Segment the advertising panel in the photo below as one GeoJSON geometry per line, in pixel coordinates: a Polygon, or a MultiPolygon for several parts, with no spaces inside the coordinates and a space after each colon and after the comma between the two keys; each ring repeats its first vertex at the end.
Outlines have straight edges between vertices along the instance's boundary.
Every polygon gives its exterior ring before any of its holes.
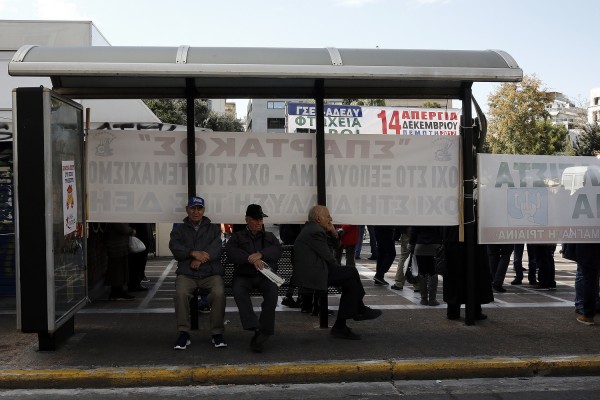
{"type": "MultiPolygon", "coordinates": [[[[324,105],[325,133],[358,134],[379,134],[402,135],[430,135],[455,136],[459,134],[459,126],[461,110],[457,109],[426,108],[382,107],[339,105],[324,105]]],[[[316,104],[302,103],[289,103],[287,107],[287,133],[316,131],[316,104]]]]}
{"type": "Polygon", "coordinates": [[[504,155],[478,154],[478,163],[480,174],[478,194],[479,238],[481,243],[563,243],[600,242],[600,160],[595,157],[546,156],[526,155],[504,155]]]}

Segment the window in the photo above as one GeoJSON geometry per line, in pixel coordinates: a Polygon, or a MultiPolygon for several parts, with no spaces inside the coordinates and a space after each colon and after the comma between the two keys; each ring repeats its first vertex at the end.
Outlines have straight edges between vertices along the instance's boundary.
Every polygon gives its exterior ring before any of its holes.
{"type": "Polygon", "coordinates": [[[285,102],[283,101],[268,101],[267,104],[267,109],[284,109],[285,107],[285,102]]]}
{"type": "Polygon", "coordinates": [[[285,118],[267,118],[267,129],[284,129],[285,127],[285,118]]]}

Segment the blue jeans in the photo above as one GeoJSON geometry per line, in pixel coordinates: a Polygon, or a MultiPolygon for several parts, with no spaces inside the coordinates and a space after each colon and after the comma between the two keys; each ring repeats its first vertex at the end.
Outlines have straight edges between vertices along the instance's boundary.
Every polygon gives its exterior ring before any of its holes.
{"type": "MultiPolygon", "coordinates": [[[[584,284],[583,275],[581,269],[581,265],[577,262],[577,269],[575,279],[575,297],[574,301],[575,309],[583,313],[583,303],[584,301],[583,296],[584,284]]],[[[600,292],[596,301],[596,309],[600,311],[600,292]]]]}

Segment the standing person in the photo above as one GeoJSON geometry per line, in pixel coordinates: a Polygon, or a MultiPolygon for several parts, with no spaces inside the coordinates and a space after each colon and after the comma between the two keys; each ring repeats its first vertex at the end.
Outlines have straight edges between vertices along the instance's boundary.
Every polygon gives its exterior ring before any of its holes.
{"type": "Polygon", "coordinates": [[[408,248],[409,242],[409,228],[405,226],[396,226],[396,235],[400,244],[400,255],[397,269],[395,277],[395,283],[391,287],[391,289],[398,290],[403,290],[406,280],[404,273],[404,264],[406,260],[410,253],[408,248]]]}
{"type": "MultiPolygon", "coordinates": [[[[447,318],[450,320],[456,320],[460,318],[460,310],[462,304],[466,304],[467,296],[467,268],[465,259],[466,247],[466,243],[459,241],[459,227],[457,226],[447,226],[442,228],[442,236],[444,245],[447,268],[447,272],[443,275],[443,299],[447,304],[447,318]]],[[[487,253],[485,245],[475,245],[475,263],[474,267],[475,277],[475,320],[483,320],[487,318],[486,314],[482,313],[482,304],[486,304],[494,301],[489,267],[487,257],[487,253]]]]}
{"type": "Polygon", "coordinates": [[[104,235],[104,241],[108,258],[105,284],[111,287],[109,298],[111,300],[132,300],[135,298],[124,289],[129,279],[129,266],[128,262],[129,250],[129,236],[135,236],[136,231],[126,223],[107,223],[104,235]]]}
{"type": "Polygon", "coordinates": [[[342,233],[340,240],[341,244],[336,250],[336,258],[337,262],[341,265],[342,254],[345,253],[346,261],[346,266],[356,267],[354,253],[355,255],[355,249],[358,243],[358,225],[346,225],[348,224],[339,226],[342,231],[342,233]]]}
{"type": "Polygon", "coordinates": [[[513,251],[514,245],[500,244],[489,244],[487,247],[488,258],[492,281],[492,288],[496,291],[502,293],[507,291],[503,287],[503,285],[510,260],[511,255],[513,251]]]}
{"type": "Polygon", "coordinates": [[[202,197],[194,196],[188,200],[186,208],[187,217],[171,233],[169,247],[178,263],[176,272],[177,276],[175,282],[175,311],[179,333],[174,349],[184,349],[191,344],[190,335],[190,301],[196,288],[209,290],[208,301],[211,308],[209,320],[213,346],[218,348],[227,346],[223,338],[224,328],[225,299],[223,278],[224,268],[221,263],[222,242],[220,225],[212,223],[208,217],[204,216],[205,210],[205,202],[202,197]]]}
{"type": "Polygon", "coordinates": [[[583,283],[582,287],[583,291],[583,315],[577,316],[577,321],[587,325],[595,325],[594,318],[597,312],[597,304],[599,288],[598,284],[600,265],[600,243],[576,243],[576,256],[578,268],[581,272],[583,279],[583,283]]]}
{"type": "Polygon", "coordinates": [[[141,291],[146,291],[149,289],[141,284],[141,283],[145,276],[145,270],[149,252],[151,248],[153,237],[151,224],[147,223],[130,223],[130,227],[134,229],[136,233],[135,236],[143,242],[145,246],[145,250],[138,253],[129,253],[128,259],[129,265],[129,270],[128,289],[130,292],[141,291]]]}
{"type": "Polygon", "coordinates": [[[381,286],[390,284],[385,279],[385,275],[389,270],[394,261],[396,256],[395,243],[395,227],[387,225],[378,225],[374,227],[374,231],[377,245],[377,249],[376,272],[373,279],[376,286],[381,286]]]}
{"type": "Polygon", "coordinates": [[[246,229],[233,233],[226,245],[227,255],[230,261],[234,264],[233,291],[234,299],[238,308],[243,329],[254,332],[249,346],[256,352],[262,352],[263,345],[268,338],[274,334],[275,318],[275,309],[277,305],[278,293],[278,286],[259,271],[268,268],[275,272],[277,268],[277,262],[281,256],[282,252],[281,244],[274,234],[264,230],[263,218],[268,217],[262,210],[261,205],[251,204],[247,208],[245,218],[247,224],[246,229]],[[257,288],[262,294],[263,298],[260,317],[257,317],[254,311],[250,292],[257,288]]]}
{"type": "Polygon", "coordinates": [[[437,293],[438,277],[435,271],[434,257],[438,249],[442,242],[441,232],[441,228],[432,226],[412,226],[409,241],[409,247],[415,254],[418,267],[421,300],[419,304],[423,305],[436,306],[440,304],[436,298],[437,293]]]}
{"type": "Polygon", "coordinates": [[[336,260],[328,243],[328,232],[333,238],[338,236],[328,209],[324,206],[320,205],[311,208],[308,217],[308,221],[300,233],[294,245],[293,280],[301,287],[326,292],[329,285],[341,286],[341,295],[339,309],[336,320],[330,332],[333,337],[346,339],[357,340],[361,338],[346,325],[346,320],[352,318],[357,321],[375,319],[381,315],[381,310],[372,309],[366,306],[363,301],[365,292],[357,270],[351,267],[342,267],[336,260]]]}

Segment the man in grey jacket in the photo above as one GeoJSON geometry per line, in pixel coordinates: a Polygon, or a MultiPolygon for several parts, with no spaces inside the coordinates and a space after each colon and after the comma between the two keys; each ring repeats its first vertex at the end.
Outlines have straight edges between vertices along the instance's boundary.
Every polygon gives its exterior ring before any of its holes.
{"type": "Polygon", "coordinates": [[[190,299],[197,288],[209,290],[208,301],[211,307],[209,320],[213,346],[218,347],[227,347],[223,338],[224,328],[225,300],[223,279],[224,269],[221,263],[222,246],[220,225],[211,223],[210,219],[204,216],[205,208],[204,198],[198,197],[191,197],[188,202],[186,208],[187,215],[182,224],[173,229],[170,236],[169,248],[178,262],[175,285],[175,310],[179,334],[174,349],[184,350],[191,342],[189,332],[191,328],[190,323],[190,299]]]}
{"type": "Polygon", "coordinates": [[[365,292],[360,277],[356,268],[348,266],[342,267],[337,261],[328,245],[327,238],[328,233],[335,238],[339,235],[333,225],[329,210],[324,206],[319,205],[312,207],[309,213],[308,221],[296,239],[294,246],[293,260],[294,258],[292,280],[300,287],[325,292],[329,286],[341,286],[341,295],[339,309],[336,320],[331,330],[333,337],[356,340],[360,339],[360,335],[353,332],[346,324],[346,320],[351,318],[357,321],[375,319],[382,314],[381,310],[368,308],[364,303],[363,299],[365,292]]]}

